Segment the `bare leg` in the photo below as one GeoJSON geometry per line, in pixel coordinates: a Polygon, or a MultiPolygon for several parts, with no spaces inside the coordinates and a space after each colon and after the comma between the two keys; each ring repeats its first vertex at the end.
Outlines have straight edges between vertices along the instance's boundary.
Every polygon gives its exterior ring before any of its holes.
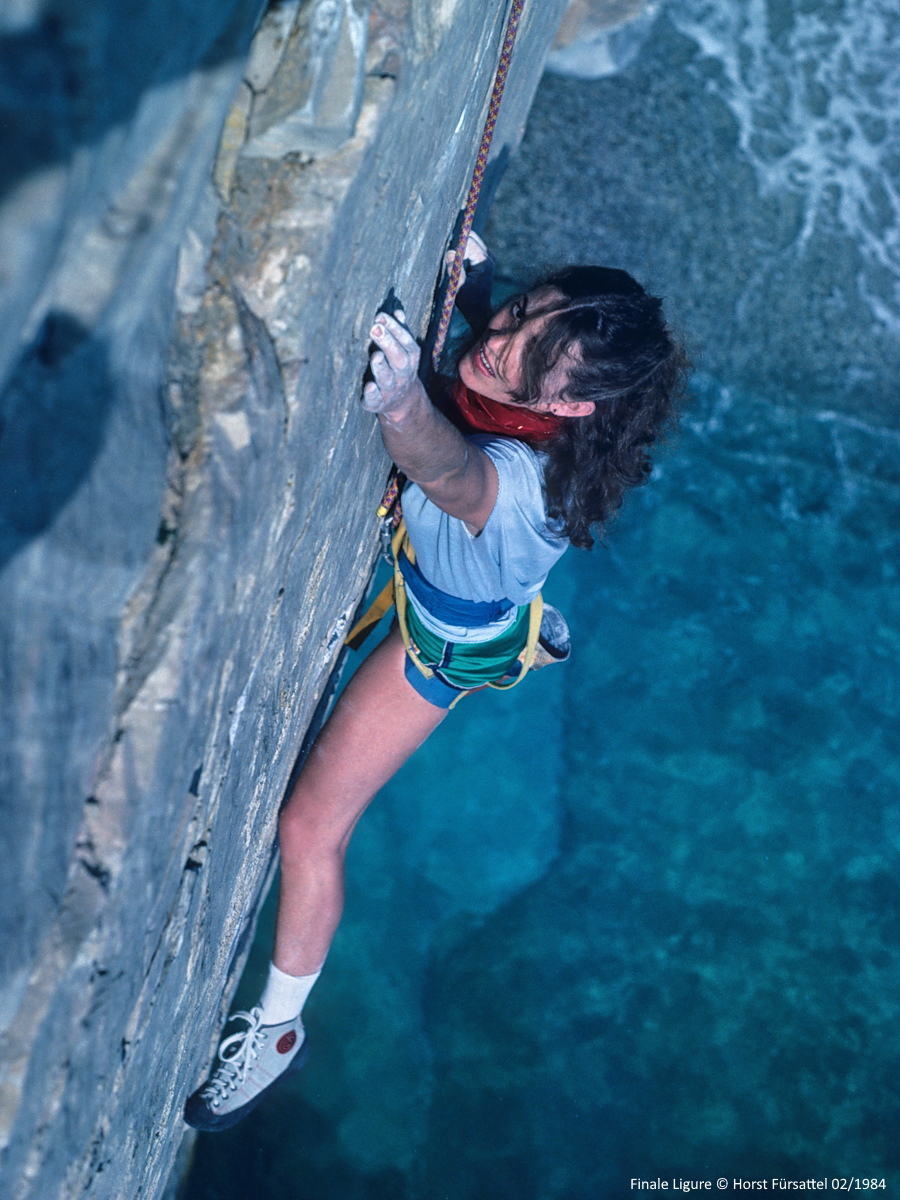
{"type": "Polygon", "coordinates": [[[446,710],[434,706],[418,695],[404,677],[405,650],[396,626],[353,676],[312,748],[280,819],[281,879],[274,956],[276,967],[298,977],[319,971],[343,912],[344,858],[354,827],[372,798],[446,716],[446,710]]]}

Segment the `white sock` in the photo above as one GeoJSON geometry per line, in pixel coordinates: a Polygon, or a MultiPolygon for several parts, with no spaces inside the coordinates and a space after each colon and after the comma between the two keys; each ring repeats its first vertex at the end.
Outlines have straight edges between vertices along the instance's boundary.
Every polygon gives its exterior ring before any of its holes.
{"type": "Polygon", "coordinates": [[[274,963],[270,962],[268,978],[259,1005],[263,1012],[262,1025],[277,1025],[294,1019],[299,1016],[311,990],[319,976],[320,971],[304,976],[292,976],[281,971],[274,963]]]}

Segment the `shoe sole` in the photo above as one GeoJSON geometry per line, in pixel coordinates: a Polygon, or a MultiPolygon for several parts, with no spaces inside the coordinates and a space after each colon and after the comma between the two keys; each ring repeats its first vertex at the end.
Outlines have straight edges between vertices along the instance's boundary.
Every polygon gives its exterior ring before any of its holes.
{"type": "Polygon", "coordinates": [[[293,1060],[281,1074],[254,1097],[238,1108],[228,1113],[220,1115],[212,1113],[200,1096],[200,1089],[189,1097],[185,1105],[184,1119],[187,1124],[201,1132],[220,1132],[228,1129],[237,1124],[252,1112],[273,1089],[289,1076],[298,1072],[305,1066],[309,1052],[308,1037],[306,1037],[293,1060]],[[191,1106],[196,1097],[197,1105],[191,1106]]]}

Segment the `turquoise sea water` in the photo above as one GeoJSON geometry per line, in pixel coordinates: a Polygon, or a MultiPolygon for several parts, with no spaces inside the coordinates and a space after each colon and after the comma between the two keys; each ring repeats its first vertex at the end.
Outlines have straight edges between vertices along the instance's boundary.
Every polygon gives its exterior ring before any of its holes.
{"type": "MultiPolygon", "coordinates": [[[[510,695],[478,695],[465,701],[368,811],[350,848],[347,915],[308,1008],[311,1065],[234,1132],[200,1138],[184,1200],[586,1200],[633,1195],[630,1179],[709,1179],[718,1194],[738,1194],[731,1180],[884,1178],[888,1197],[900,1186],[900,1081],[897,1024],[900,977],[900,596],[900,422],[897,417],[897,155],[889,6],[874,2],[710,4],[671,0],[638,58],[619,75],[591,83],[545,79],[523,149],[503,184],[489,235],[508,278],[524,279],[537,261],[594,258],[629,268],[665,296],[696,357],[695,398],[650,487],[631,497],[607,548],[566,554],[545,591],[571,621],[573,662],[541,672],[510,695]]],[[[239,1001],[254,1003],[271,935],[263,927],[239,1001]]]]}

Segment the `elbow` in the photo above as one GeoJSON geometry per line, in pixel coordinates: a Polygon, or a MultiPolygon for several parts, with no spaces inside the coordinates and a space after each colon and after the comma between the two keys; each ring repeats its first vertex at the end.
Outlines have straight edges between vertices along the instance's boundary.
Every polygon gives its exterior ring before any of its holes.
{"type": "Polygon", "coordinates": [[[424,489],[437,488],[450,491],[459,487],[465,487],[465,482],[471,471],[471,462],[468,448],[464,443],[459,461],[450,466],[443,464],[420,464],[418,471],[414,468],[406,472],[407,476],[424,489]]]}

